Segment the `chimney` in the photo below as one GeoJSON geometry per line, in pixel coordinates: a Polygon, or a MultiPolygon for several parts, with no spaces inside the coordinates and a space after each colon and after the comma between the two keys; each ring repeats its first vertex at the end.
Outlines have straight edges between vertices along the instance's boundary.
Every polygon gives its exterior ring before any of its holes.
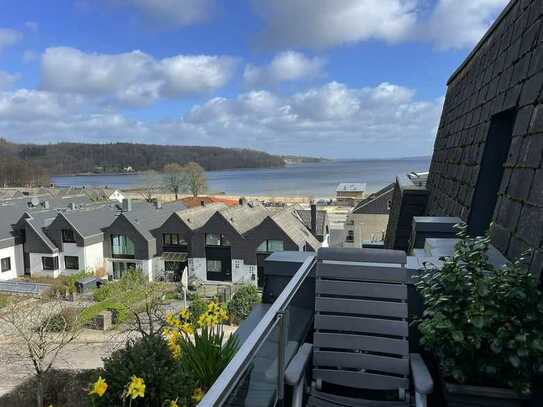
{"type": "Polygon", "coordinates": [[[310,226],[311,228],[311,232],[315,237],[316,235],[317,215],[317,211],[315,202],[313,201],[312,200],[310,204],[311,220],[310,226]]]}
{"type": "Polygon", "coordinates": [[[155,208],[157,209],[161,209],[162,207],[162,203],[158,200],[156,200],[155,203],[155,208]]]}
{"type": "Polygon", "coordinates": [[[132,203],[130,199],[126,198],[122,200],[122,212],[130,212],[132,208],[132,203]]]}
{"type": "Polygon", "coordinates": [[[247,201],[245,197],[240,197],[239,200],[239,205],[243,206],[244,205],[248,202],[247,201]]]}
{"type": "Polygon", "coordinates": [[[43,205],[42,203],[44,209],[49,209],[50,207],[50,205],[49,201],[45,200],[47,201],[43,201],[43,205]]]}
{"type": "Polygon", "coordinates": [[[205,202],[206,201],[202,200],[201,199],[200,204],[203,208],[205,206],[205,202]]]}

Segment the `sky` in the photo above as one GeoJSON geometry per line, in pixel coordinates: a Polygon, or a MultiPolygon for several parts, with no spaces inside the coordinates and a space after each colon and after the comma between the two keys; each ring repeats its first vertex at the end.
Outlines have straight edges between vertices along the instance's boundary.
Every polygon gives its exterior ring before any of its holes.
{"type": "Polygon", "coordinates": [[[104,143],[120,141],[156,144],[202,145],[257,149],[272,153],[306,155],[334,158],[384,158],[429,155],[432,151],[448,79],[505,6],[508,0],[72,0],[0,0],[0,136],[14,142],[51,143],[62,141],[104,143]]]}

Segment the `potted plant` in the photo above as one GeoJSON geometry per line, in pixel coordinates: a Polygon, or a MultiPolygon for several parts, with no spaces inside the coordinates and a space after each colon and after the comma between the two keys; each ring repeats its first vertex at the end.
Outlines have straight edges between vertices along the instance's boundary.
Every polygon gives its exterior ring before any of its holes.
{"type": "Polygon", "coordinates": [[[424,311],[418,322],[422,345],[436,356],[441,376],[445,384],[445,397],[449,406],[519,406],[531,391],[531,383],[534,376],[543,373],[543,293],[538,289],[536,278],[523,266],[525,258],[521,258],[503,267],[495,267],[489,261],[487,253],[490,242],[489,237],[469,237],[465,226],[458,226],[458,241],[453,256],[440,259],[444,262],[441,266],[427,265],[417,278],[416,286],[424,301],[424,311]]]}

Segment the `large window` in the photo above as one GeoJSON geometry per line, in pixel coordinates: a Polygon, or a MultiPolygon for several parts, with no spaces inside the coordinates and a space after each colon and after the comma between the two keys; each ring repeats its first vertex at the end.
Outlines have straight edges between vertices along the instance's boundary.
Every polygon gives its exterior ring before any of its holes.
{"type": "Polygon", "coordinates": [[[65,243],[75,243],[75,238],[74,231],[70,229],[63,229],[62,232],[62,241],[65,243]]]}
{"type": "Polygon", "coordinates": [[[211,272],[220,273],[222,270],[222,262],[219,260],[207,260],[207,272],[211,272]]]}
{"type": "Polygon", "coordinates": [[[1,272],[6,272],[11,270],[11,261],[10,257],[5,257],[7,258],[2,258],[0,261],[0,268],[1,272]]]}
{"type": "Polygon", "coordinates": [[[77,256],[64,256],[65,264],[65,269],[72,270],[79,270],[79,257],[77,256]]]}
{"type": "Polygon", "coordinates": [[[127,237],[123,235],[111,235],[112,252],[112,256],[118,258],[135,258],[135,246],[133,242],[127,237]]]}
{"type": "Polygon", "coordinates": [[[43,256],[42,259],[42,264],[43,270],[58,270],[59,266],[58,258],[57,256],[53,257],[49,257],[43,256]]]}
{"type": "Polygon", "coordinates": [[[187,243],[184,239],[180,238],[180,234],[166,233],[168,234],[163,234],[163,245],[166,246],[178,246],[187,245],[187,243]]]}
{"type": "Polygon", "coordinates": [[[284,242],[281,240],[265,240],[258,246],[257,251],[257,252],[266,253],[270,252],[283,251],[284,249],[284,242]]]}
{"type": "Polygon", "coordinates": [[[135,263],[127,262],[122,262],[114,261],[112,263],[113,275],[113,279],[117,280],[122,278],[122,277],[126,272],[131,271],[135,271],[136,269],[136,265],[135,263]]]}
{"type": "Polygon", "coordinates": [[[211,234],[206,234],[206,245],[211,246],[230,246],[230,243],[228,239],[222,234],[215,234],[209,233],[211,234]]]}

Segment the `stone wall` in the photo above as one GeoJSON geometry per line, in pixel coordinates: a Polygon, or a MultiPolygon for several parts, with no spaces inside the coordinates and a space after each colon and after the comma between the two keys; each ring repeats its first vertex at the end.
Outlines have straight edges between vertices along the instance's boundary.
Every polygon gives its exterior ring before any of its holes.
{"type": "Polygon", "coordinates": [[[446,99],[437,137],[427,186],[430,192],[428,215],[439,216],[458,216],[467,221],[469,217],[492,116],[508,110],[516,114],[512,139],[493,217],[495,224],[491,233],[494,245],[510,259],[517,257],[524,249],[531,248],[535,251],[531,261],[531,268],[539,274],[543,264],[542,246],[543,230],[543,174],[542,163],[543,141],[543,0],[512,0],[508,6],[475,50],[449,81],[446,99]]]}

